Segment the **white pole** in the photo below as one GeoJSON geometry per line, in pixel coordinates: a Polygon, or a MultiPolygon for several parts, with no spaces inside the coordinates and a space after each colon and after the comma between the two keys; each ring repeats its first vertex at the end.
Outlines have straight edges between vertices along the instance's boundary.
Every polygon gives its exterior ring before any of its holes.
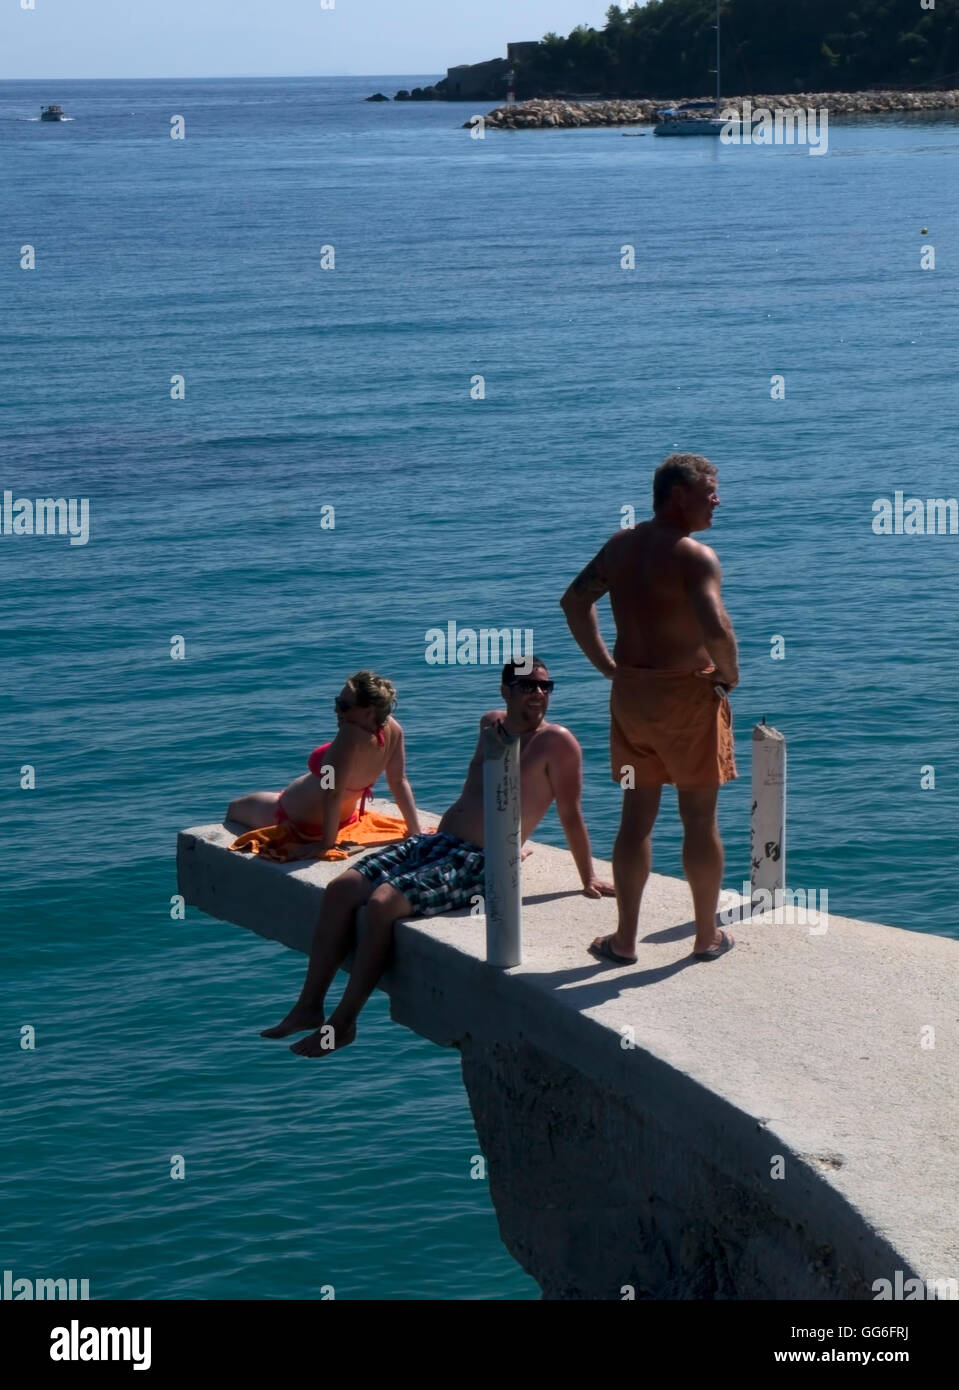
{"type": "Polygon", "coordinates": [[[521,912],[521,871],[520,736],[510,736],[500,724],[485,730],[483,752],[485,892],[487,962],[505,969],[522,963],[521,912]]]}
{"type": "Polygon", "coordinates": [[[786,744],[783,734],[763,723],[754,727],[752,738],[751,882],[751,894],[754,902],[758,890],[774,893],[785,888],[786,858],[786,744]]]}

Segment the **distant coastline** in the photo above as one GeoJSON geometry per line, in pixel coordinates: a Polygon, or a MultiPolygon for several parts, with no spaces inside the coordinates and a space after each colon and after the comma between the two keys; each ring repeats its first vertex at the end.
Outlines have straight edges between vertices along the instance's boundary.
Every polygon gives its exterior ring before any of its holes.
{"type": "Polygon", "coordinates": [[[396,100],[503,101],[563,100],[656,101],[662,106],[672,94],[709,85],[708,74],[720,71],[748,92],[827,93],[897,95],[906,105],[881,109],[928,109],[907,103],[918,94],[947,89],[956,78],[956,55],[946,16],[936,14],[933,0],[917,0],[891,23],[888,0],[832,0],[825,16],[821,0],[794,0],[776,7],[775,20],[758,21],[756,0],[662,0],[641,7],[630,0],[608,7],[604,29],[579,24],[565,38],[551,31],[539,39],[506,42],[506,55],[452,67],[434,84],[396,92],[396,100]]]}

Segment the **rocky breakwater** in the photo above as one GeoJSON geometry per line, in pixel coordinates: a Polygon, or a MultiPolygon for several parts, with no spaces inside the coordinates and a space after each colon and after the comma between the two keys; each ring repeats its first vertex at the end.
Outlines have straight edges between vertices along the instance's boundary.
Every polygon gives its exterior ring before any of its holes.
{"type": "MultiPolygon", "coordinates": [[[[484,117],[486,127],[503,129],[556,128],[649,124],[655,121],[657,110],[692,99],[704,100],[702,96],[696,98],[576,101],[549,98],[537,99],[495,108],[484,117]]],[[[750,96],[753,110],[783,108],[826,109],[831,117],[959,109],[959,90],[943,91],[893,91],[801,93],[750,96]]],[[[722,109],[742,112],[744,97],[723,97],[722,109]]],[[[466,121],[463,128],[470,128],[474,121],[466,121]]]]}
{"type": "MultiPolygon", "coordinates": [[[[773,110],[777,108],[826,109],[831,117],[955,109],[959,108],[959,90],[944,91],[893,91],[796,93],[787,95],[759,95],[748,98],[754,112],[760,108],[773,110]]],[[[741,115],[745,97],[723,98],[723,108],[735,109],[741,115]]]]}
{"type": "MultiPolygon", "coordinates": [[[[647,124],[655,120],[656,112],[664,103],[647,100],[608,100],[576,102],[558,99],[536,99],[496,108],[485,117],[485,124],[490,127],[509,129],[647,124]]],[[[474,122],[466,121],[463,128],[469,128],[474,122]]]]}

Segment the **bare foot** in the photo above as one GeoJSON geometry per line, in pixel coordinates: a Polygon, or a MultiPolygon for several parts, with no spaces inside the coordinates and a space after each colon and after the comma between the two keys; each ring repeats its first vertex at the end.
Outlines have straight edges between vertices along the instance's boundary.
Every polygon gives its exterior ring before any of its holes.
{"type": "Polygon", "coordinates": [[[322,1057],[346,1047],[355,1040],[356,1032],[355,1023],[345,1030],[337,1030],[330,1024],[325,1024],[308,1037],[292,1045],[290,1050],[299,1055],[310,1057],[322,1057]]]}
{"type": "Polygon", "coordinates": [[[324,1023],[324,1017],[323,1008],[311,1008],[298,1003],[278,1025],[261,1031],[260,1036],[264,1038],[273,1039],[283,1038],[296,1032],[314,1029],[324,1023]]]}

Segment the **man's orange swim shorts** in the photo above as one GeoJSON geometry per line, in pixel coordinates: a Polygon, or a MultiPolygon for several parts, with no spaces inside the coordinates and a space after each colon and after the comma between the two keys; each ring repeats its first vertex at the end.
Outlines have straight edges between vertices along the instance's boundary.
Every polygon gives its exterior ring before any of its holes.
{"type": "Polygon", "coordinates": [[[737,777],[729,699],[717,692],[710,677],[683,671],[619,667],[613,679],[610,701],[611,729],[611,771],[613,780],[625,788],[673,784],[682,789],[717,787],[737,777]]]}

